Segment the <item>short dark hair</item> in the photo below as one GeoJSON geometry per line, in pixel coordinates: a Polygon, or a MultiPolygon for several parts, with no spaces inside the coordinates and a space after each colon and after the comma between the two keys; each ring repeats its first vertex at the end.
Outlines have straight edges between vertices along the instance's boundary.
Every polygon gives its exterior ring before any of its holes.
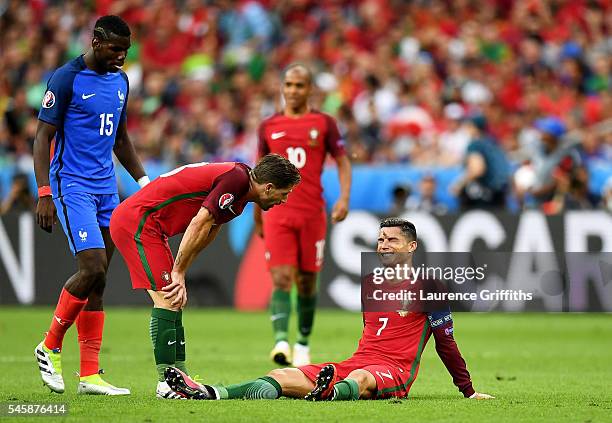
{"type": "Polygon", "coordinates": [[[93,36],[101,40],[108,40],[111,34],[122,37],[129,37],[131,34],[129,27],[123,19],[115,15],[107,15],[99,18],[94,25],[93,36]]]}
{"type": "Polygon", "coordinates": [[[311,71],[308,66],[302,63],[298,62],[295,62],[290,64],[284,69],[282,74],[283,78],[283,82],[288,72],[294,69],[298,68],[302,69],[306,72],[308,79],[310,85],[313,81],[313,76],[311,71]]]}
{"type": "Polygon", "coordinates": [[[259,160],[259,161],[252,171],[252,174],[255,181],[260,184],[271,183],[277,188],[282,189],[288,188],[293,186],[300,182],[301,178],[299,171],[287,158],[277,154],[268,154],[259,160]]]}
{"type": "Polygon", "coordinates": [[[382,220],[380,224],[380,228],[391,227],[399,227],[402,233],[412,241],[417,239],[417,234],[416,229],[414,224],[409,221],[405,219],[394,217],[390,217],[382,220]]]}

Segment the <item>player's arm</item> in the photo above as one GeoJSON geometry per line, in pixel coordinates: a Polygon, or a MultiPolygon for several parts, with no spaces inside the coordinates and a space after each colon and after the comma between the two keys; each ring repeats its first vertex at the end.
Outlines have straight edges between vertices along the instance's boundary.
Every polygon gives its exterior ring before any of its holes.
{"type": "Polygon", "coordinates": [[[49,178],[50,162],[50,146],[56,132],[56,127],[39,119],[33,147],[34,168],[37,185],[39,188],[39,196],[36,211],[36,223],[43,229],[48,232],[52,231],[53,224],[57,223],[57,219],[56,210],[51,195],[49,178]]]}
{"type": "Polygon", "coordinates": [[[332,117],[324,115],[327,122],[327,133],[325,139],[326,149],[334,158],[337,164],[340,189],[340,197],[333,206],[331,215],[332,223],[336,223],[344,220],[348,212],[351,184],[351,165],[345,150],[343,141],[336,123],[332,117]]]}
{"type": "Polygon", "coordinates": [[[177,255],[171,273],[171,283],[161,289],[166,292],[165,299],[173,298],[172,305],[175,306],[183,307],[186,300],[185,275],[187,270],[195,258],[214,238],[219,231],[220,225],[213,226],[215,223],[213,215],[203,206],[189,224],[181,241],[177,255]]]}
{"type": "Polygon", "coordinates": [[[474,390],[470,376],[465,361],[462,356],[454,339],[453,332],[453,324],[451,312],[448,310],[441,312],[432,312],[428,313],[428,318],[430,322],[435,342],[436,352],[452,377],[453,382],[466,398],[479,399],[487,399],[494,398],[489,395],[478,393],[474,390]]]}
{"type": "Polygon", "coordinates": [[[335,158],[338,169],[338,175],[340,187],[340,197],[334,205],[332,212],[332,222],[336,223],[344,220],[347,217],[350,198],[351,180],[351,166],[350,161],[346,155],[340,155],[335,158]]]}
{"type": "Polygon", "coordinates": [[[119,161],[125,168],[133,178],[142,187],[146,185],[149,181],[141,162],[136,153],[135,148],[129,137],[127,129],[126,119],[122,119],[117,130],[117,133],[114,148],[114,152],[119,161]]]}

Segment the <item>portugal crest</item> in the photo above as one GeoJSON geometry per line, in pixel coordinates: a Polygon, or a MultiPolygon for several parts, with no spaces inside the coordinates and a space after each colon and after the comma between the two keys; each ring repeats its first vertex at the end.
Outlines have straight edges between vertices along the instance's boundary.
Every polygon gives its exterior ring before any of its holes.
{"type": "Polygon", "coordinates": [[[318,129],[317,129],[313,127],[309,131],[309,140],[308,145],[311,147],[316,147],[318,144],[318,139],[319,133],[318,129]]]}

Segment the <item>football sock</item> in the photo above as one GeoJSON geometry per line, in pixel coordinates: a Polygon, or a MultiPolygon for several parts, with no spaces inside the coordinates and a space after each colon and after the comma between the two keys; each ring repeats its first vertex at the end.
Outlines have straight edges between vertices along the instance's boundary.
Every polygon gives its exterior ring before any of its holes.
{"type": "Polygon", "coordinates": [[[356,381],[352,379],[345,379],[335,384],[333,393],[331,399],[332,401],[347,400],[359,400],[359,387],[356,381]]]}
{"type": "Polygon", "coordinates": [[[69,327],[71,326],[87,302],[87,299],[80,299],[72,295],[64,288],[63,288],[60,295],[49,330],[44,341],[44,345],[50,350],[61,349],[64,336],[69,327]]]}
{"type": "Polygon", "coordinates": [[[83,310],[79,314],[76,320],[76,324],[78,335],[78,339],[80,351],[80,376],[84,377],[99,373],[99,354],[101,346],[104,325],[105,315],[104,311],[92,311],[83,310]]]}
{"type": "Polygon", "coordinates": [[[150,334],[152,341],[154,352],[155,361],[157,369],[159,381],[165,381],[164,372],[167,367],[175,365],[177,350],[176,346],[177,340],[175,325],[178,312],[170,310],[158,308],[153,308],[151,313],[150,330],[150,334]]]}
{"type": "Polygon", "coordinates": [[[271,316],[275,340],[275,342],[284,341],[288,341],[288,331],[289,317],[291,310],[290,292],[284,291],[279,289],[275,289],[272,294],[271,303],[271,316]]]}
{"type": "Polygon", "coordinates": [[[300,344],[307,346],[313,325],[317,298],[316,294],[311,297],[306,297],[298,296],[297,303],[298,325],[299,335],[297,341],[300,344]]]}
{"type": "Polygon", "coordinates": [[[264,376],[255,380],[238,384],[230,385],[226,387],[215,386],[220,395],[221,399],[278,399],[282,394],[282,390],[280,384],[274,379],[268,376],[264,376]]]}
{"type": "Polygon", "coordinates": [[[182,324],[182,310],[178,312],[177,317],[175,324],[176,334],[176,356],[175,367],[182,371],[186,374],[189,374],[186,367],[186,353],[184,328],[182,324]]]}

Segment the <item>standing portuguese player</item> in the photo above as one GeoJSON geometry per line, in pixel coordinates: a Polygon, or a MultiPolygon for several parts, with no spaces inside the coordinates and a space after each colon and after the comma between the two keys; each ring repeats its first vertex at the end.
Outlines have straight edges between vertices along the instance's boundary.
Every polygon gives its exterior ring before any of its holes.
{"type": "Polygon", "coordinates": [[[114,250],[108,227],[111,215],[119,200],[112,156],[113,152],[135,180],[143,187],[148,179],[127,133],[126,114],[129,91],[128,77],[121,69],[130,46],[130,30],[126,23],[117,16],[103,16],[95,23],[91,48],[85,53],[56,70],[49,81],[40,112],[34,147],[34,165],[39,197],[36,213],[37,223],[49,233],[58,217],[78,265],[78,271],[68,279],[62,290],[46,337],[34,350],[44,384],[54,392],[63,393],[65,388],[61,367],[61,352],[64,335],[70,326],[76,321],[80,351],[80,380],[77,393],[84,394],[125,395],[131,392],[127,389],[114,387],[101,378],[98,364],[103,332],[104,316],[102,299],[108,266],[114,250]],[[50,143],[55,136],[55,150],[50,163],[50,143]]]}
{"type": "Polygon", "coordinates": [[[340,187],[340,197],[334,205],[331,216],[332,222],[336,223],[345,219],[348,211],[351,180],[351,167],[336,124],[333,118],[325,114],[311,109],[308,103],[312,88],[312,76],[308,68],[300,64],[292,64],[284,72],[282,89],[285,105],[283,112],[276,114],[262,122],[259,128],[259,156],[272,152],[285,156],[299,169],[302,181],[286,204],[262,215],[261,210],[255,207],[256,232],[264,238],[267,262],[274,284],[270,307],[275,343],[270,357],[278,364],[299,366],[311,363],[308,343],[313,325],[317,292],[317,276],[322,266],[327,222],[320,178],[328,152],[337,162],[340,187]],[[299,334],[292,354],[288,340],[288,330],[291,307],[290,293],[294,282],[297,286],[297,309],[299,334]]]}

